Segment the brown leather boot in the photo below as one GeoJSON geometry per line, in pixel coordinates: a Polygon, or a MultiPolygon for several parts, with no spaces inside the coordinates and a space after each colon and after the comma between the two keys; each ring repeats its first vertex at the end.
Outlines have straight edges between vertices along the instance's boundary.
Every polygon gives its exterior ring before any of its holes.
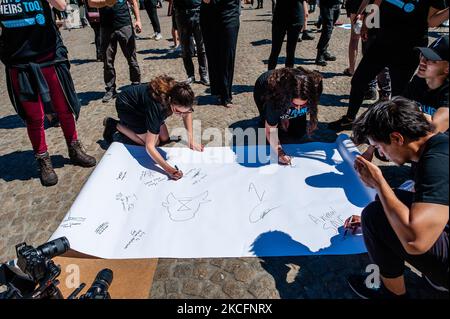
{"type": "Polygon", "coordinates": [[[91,167],[96,165],[96,159],[85,152],[80,142],[78,141],[74,141],[69,145],[68,146],[69,156],[73,164],[76,165],[84,167],[91,167]]]}
{"type": "Polygon", "coordinates": [[[44,186],[52,186],[57,184],[58,180],[58,178],[53,168],[50,157],[48,152],[46,152],[42,154],[36,154],[35,157],[38,165],[38,169],[40,176],[41,184],[44,186]]]}

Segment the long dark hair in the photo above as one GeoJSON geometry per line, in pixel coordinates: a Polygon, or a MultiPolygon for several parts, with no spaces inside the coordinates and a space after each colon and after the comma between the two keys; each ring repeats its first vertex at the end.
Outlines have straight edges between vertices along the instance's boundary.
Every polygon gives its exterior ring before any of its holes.
{"type": "Polygon", "coordinates": [[[268,89],[263,98],[264,102],[271,102],[275,109],[283,113],[287,112],[291,104],[292,99],[297,98],[308,101],[308,108],[309,120],[307,132],[309,137],[317,127],[318,106],[319,100],[323,90],[323,79],[320,73],[316,71],[312,71],[301,67],[297,68],[282,68],[274,70],[268,79],[268,89]]]}
{"type": "Polygon", "coordinates": [[[171,113],[170,106],[171,103],[175,103],[182,106],[187,107],[192,107],[195,97],[194,93],[192,89],[189,84],[175,81],[172,77],[165,75],[161,75],[152,79],[149,83],[149,92],[151,97],[161,105],[161,106],[167,113],[171,113]]]}

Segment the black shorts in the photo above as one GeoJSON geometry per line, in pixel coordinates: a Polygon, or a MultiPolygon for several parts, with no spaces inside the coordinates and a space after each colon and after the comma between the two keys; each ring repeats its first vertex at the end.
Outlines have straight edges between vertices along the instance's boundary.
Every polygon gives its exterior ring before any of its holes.
{"type": "Polygon", "coordinates": [[[121,124],[125,126],[137,134],[142,134],[147,133],[145,118],[143,115],[138,113],[131,107],[128,104],[124,103],[118,99],[116,99],[116,108],[119,119],[121,124]]]}
{"type": "Polygon", "coordinates": [[[355,14],[357,13],[360,6],[362,2],[362,0],[347,0],[346,3],[346,7],[347,17],[349,17],[352,15],[350,14],[355,14]]]}

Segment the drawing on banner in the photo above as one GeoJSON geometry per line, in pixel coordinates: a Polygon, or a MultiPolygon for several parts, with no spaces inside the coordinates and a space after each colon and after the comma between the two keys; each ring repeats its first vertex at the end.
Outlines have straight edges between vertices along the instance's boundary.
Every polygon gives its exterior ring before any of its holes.
{"type": "Polygon", "coordinates": [[[205,179],[208,175],[201,170],[201,168],[193,168],[195,169],[191,169],[185,174],[184,175],[185,178],[188,177],[193,181],[191,185],[195,185],[199,183],[205,179]]]}
{"type": "Polygon", "coordinates": [[[71,216],[71,212],[69,212],[68,216],[62,221],[60,226],[63,228],[70,228],[74,226],[80,226],[86,219],[87,218],[81,217],[73,217],[71,216]]]}
{"type": "Polygon", "coordinates": [[[315,216],[310,214],[308,215],[311,220],[317,225],[321,226],[325,230],[332,230],[336,233],[334,234],[339,234],[339,228],[343,226],[344,224],[344,220],[341,215],[336,212],[336,210],[331,207],[330,206],[330,210],[318,216],[315,216]]]}
{"type": "Polygon", "coordinates": [[[168,180],[169,179],[165,176],[160,176],[162,175],[157,176],[154,171],[148,170],[141,172],[140,181],[141,181],[147,186],[156,186],[160,183],[168,180]]]}
{"type": "Polygon", "coordinates": [[[109,226],[109,222],[105,222],[103,223],[96,228],[95,233],[99,235],[101,235],[109,226]]]}
{"type": "Polygon", "coordinates": [[[127,171],[121,171],[116,179],[117,180],[123,181],[125,178],[127,174],[127,171]]]}
{"type": "Polygon", "coordinates": [[[134,208],[137,201],[137,197],[135,194],[127,195],[121,194],[123,193],[119,193],[117,194],[116,195],[116,200],[120,202],[122,206],[123,211],[126,212],[131,212],[134,208]]]}
{"type": "Polygon", "coordinates": [[[141,230],[132,230],[130,234],[131,236],[131,238],[127,243],[124,248],[125,250],[127,249],[133,244],[141,240],[146,233],[141,230]]]}
{"type": "Polygon", "coordinates": [[[260,221],[265,218],[268,214],[281,207],[281,205],[277,205],[273,203],[274,202],[268,200],[264,200],[265,192],[265,191],[261,194],[260,195],[256,187],[253,183],[250,183],[248,190],[250,192],[253,190],[256,195],[258,199],[258,202],[256,206],[251,211],[249,216],[249,220],[251,223],[255,223],[260,221]]]}
{"type": "Polygon", "coordinates": [[[192,197],[181,197],[179,198],[175,197],[173,193],[171,193],[167,196],[166,201],[162,203],[162,206],[166,208],[169,214],[169,218],[173,221],[185,221],[193,219],[196,215],[200,208],[202,204],[212,201],[208,199],[208,191],[206,191],[199,195],[192,197]]]}

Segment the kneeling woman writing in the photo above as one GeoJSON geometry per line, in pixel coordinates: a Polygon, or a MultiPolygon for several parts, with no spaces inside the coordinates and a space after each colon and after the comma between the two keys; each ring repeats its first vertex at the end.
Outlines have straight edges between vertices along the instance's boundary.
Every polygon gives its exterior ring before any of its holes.
{"type": "Polygon", "coordinates": [[[173,114],[181,116],[188,134],[188,144],[191,149],[198,151],[203,151],[203,145],[195,144],[193,140],[192,111],[193,113],[194,94],[189,84],[177,82],[172,78],[163,74],[153,79],[147,84],[143,84],[129,87],[125,89],[117,96],[116,103],[116,108],[120,122],[111,118],[105,118],[104,123],[105,128],[103,136],[106,141],[111,143],[113,134],[118,131],[129,138],[134,142],[140,145],[145,145],[147,151],[151,158],[164,169],[172,179],[177,180],[181,178],[184,174],[179,170],[169,165],[156,149],[159,144],[169,141],[169,135],[165,120],[173,114]]]}

